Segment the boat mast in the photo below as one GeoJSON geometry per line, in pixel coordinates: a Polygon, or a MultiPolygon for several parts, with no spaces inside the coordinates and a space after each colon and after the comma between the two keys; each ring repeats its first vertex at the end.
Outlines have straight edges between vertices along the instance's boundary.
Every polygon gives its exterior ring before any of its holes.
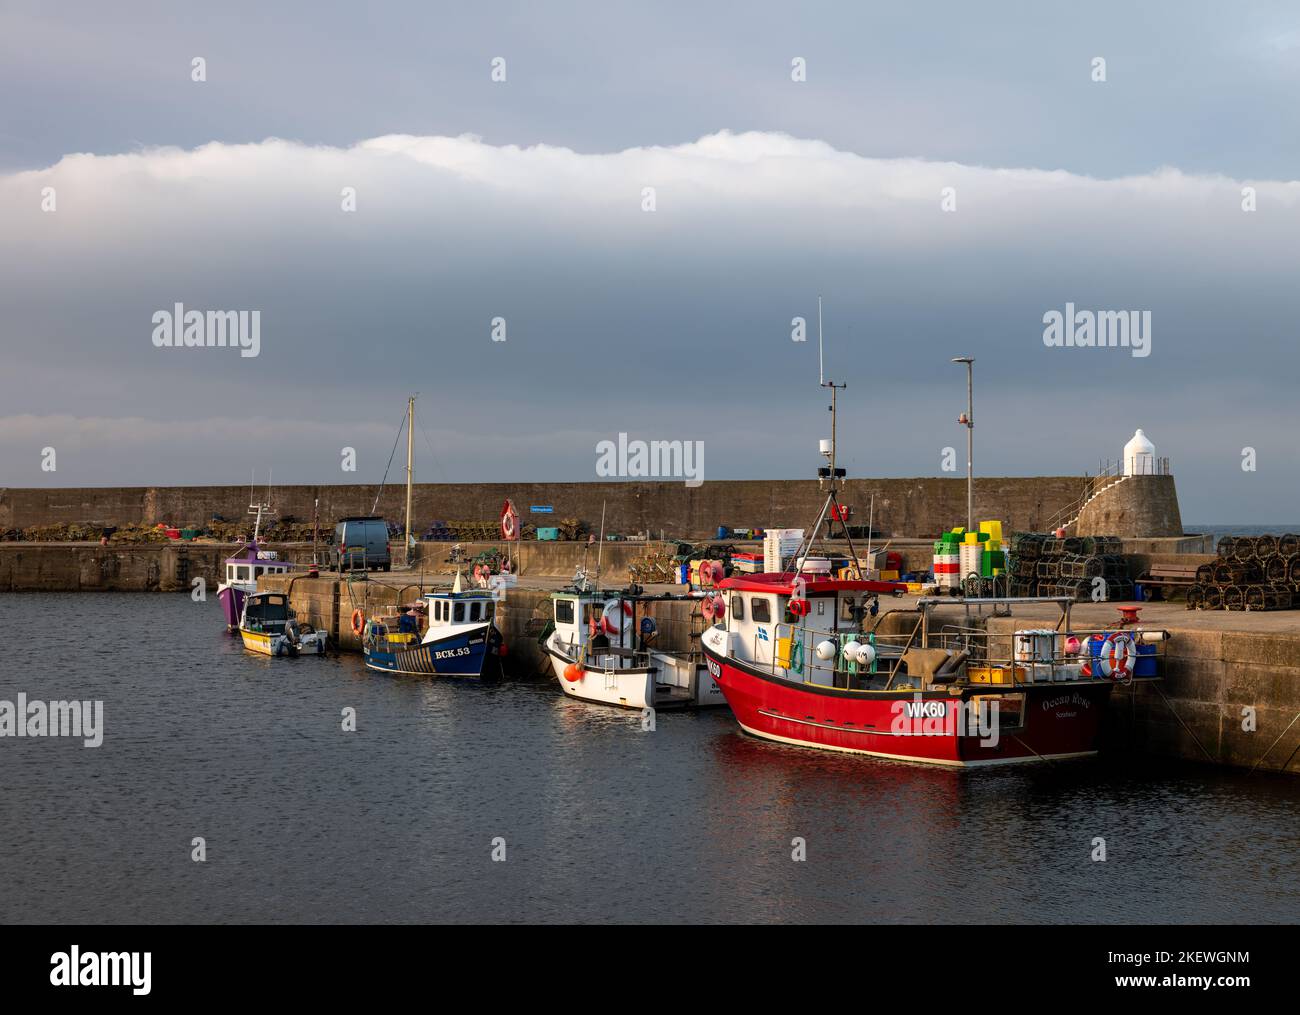
{"type": "Polygon", "coordinates": [[[405,518],[405,551],[404,558],[408,567],[410,566],[411,540],[412,492],[413,486],[413,441],[414,407],[415,395],[408,397],[407,433],[408,437],[407,460],[407,476],[405,518]]]}
{"type": "Polygon", "coordinates": [[[254,501],[255,475],[255,469],[250,484],[250,503],[247,513],[255,515],[255,527],[252,539],[252,543],[256,545],[259,539],[262,516],[270,513],[270,507],[271,471],[268,471],[267,501],[261,502],[254,501]]]}
{"type": "Polygon", "coordinates": [[[599,583],[601,571],[601,563],[603,548],[605,524],[606,502],[602,500],[602,511],[598,549],[598,555],[595,586],[597,591],[599,590],[599,583]]]}
{"type": "Polygon", "coordinates": [[[819,364],[819,386],[831,390],[832,402],[829,408],[832,415],[832,434],[828,448],[823,448],[823,453],[828,459],[829,467],[819,468],[819,484],[822,479],[830,479],[829,492],[815,525],[807,540],[807,549],[802,556],[803,564],[796,564],[795,579],[799,579],[813,548],[828,510],[833,508],[829,529],[838,513],[855,569],[858,569],[857,556],[838,496],[838,479],[844,475],[844,470],[837,467],[837,398],[838,390],[847,388],[847,383],[836,384],[833,380],[827,380],[824,375],[824,367],[822,319],[822,296],[818,296],[819,364]]]}

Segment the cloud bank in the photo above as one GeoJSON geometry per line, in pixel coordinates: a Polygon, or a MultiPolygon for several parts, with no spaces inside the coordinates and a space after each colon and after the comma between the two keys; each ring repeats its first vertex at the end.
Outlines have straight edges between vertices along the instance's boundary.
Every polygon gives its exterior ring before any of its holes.
{"type": "Polygon", "coordinates": [[[381,136],[341,149],[282,140],[66,156],[48,169],[0,175],[1,336],[8,364],[0,384],[0,459],[7,485],[236,482],[271,465],[283,482],[334,482],[342,443],[362,451],[359,480],[379,478],[406,393],[419,390],[423,426],[449,480],[594,479],[595,444],[614,435],[707,441],[710,478],[810,475],[825,416],[817,382],[816,295],[825,294],[828,370],[849,385],[842,417],[854,475],[937,475],[943,446],[959,444],[964,382],[949,357],[976,355],[978,468],[983,473],[1080,473],[1118,451],[1139,425],[1174,459],[1187,514],[1266,511],[1300,463],[1284,434],[1294,421],[1290,395],[1300,362],[1289,332],[1300,308],[1293,280],[1300,246],[1300,182],[1186,174],[1174,169],[1104,180],[1062,172],[866,156],[778,133],[720,131],[686,144],[591,154],[551,145],[491,145],[476,137],[381,136]],[[261,310],[261,355],[248,360],[231,349],[153,347],[151,315],[178,303],[208,310],[261,310]],[[1043,317],[1069,303],[1093,311],[1151,311],[1152,354],[1137,360],[1121,349],[1045,347],[1043,317]],[[39,472],[39,445],[94,443],[95,455],[65,456],[57,477],[39,472]],[[1244,445],[1259,449],[1260,473],[1243,477],[1237,463],[1244,445]],[[808,320],[810,342],[790,341],[795,317],[808,320]]]}

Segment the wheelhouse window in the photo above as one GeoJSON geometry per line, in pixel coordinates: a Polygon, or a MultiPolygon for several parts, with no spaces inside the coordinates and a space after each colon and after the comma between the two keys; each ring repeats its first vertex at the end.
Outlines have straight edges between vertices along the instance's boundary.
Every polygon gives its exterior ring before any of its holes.
{"type": "Polygon", "coordinates": [[[242,565],[237,568],[237,580],[244,581],[249,580],[249,569],[247,565],[242,565]]]}
{"type": "Polygon", "coordinates": [[[492,620],[494,613],[494,603],[490,601],[486,601],[483,605],[483,616],[485,620],[492,620]]]}
{"type": "Polygon", "coordinates": [[[555,600],[555,620],[557,624],[572,624],[574,620],[574,602],[571,600],[555,600]]]}
{"type": "Polygon", "coordinates": [[[457,602],[454,606],[454,622],[459,623],[464,622],[465,618],[465,603],[461,602],[457,602]]]}
{"type": "Polygon", "coordinates": [[[750,601],[751,618],[754,623],[770,623],[771,619],[770,602],[765,598],[753,597],[750,601]]]}
{"type": "Polygon", "coordinates": [[[478,621],[482,619],[482,604],[477,601],[470,604],[470,612],[469,619],[472,621],[478,621]]]}
{"type": "Polygon", "coordinates": [[[743,621],[745,616],[743,604],[743,598],[737,594],[731,595],[730,612],[731,617],[736,621],[743,621]]]}

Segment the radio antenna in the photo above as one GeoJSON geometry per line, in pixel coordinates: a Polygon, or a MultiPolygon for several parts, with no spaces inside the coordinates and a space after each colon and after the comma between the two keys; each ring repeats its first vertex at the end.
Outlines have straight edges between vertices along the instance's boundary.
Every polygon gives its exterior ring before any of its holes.
{"type": "Polygon", "coordinates": [[[823,347],[822,328],[822,297],[819,293],[818,300],[818,327],[819,349],[819,386],[824,386],[824,381],[823,347]]]}

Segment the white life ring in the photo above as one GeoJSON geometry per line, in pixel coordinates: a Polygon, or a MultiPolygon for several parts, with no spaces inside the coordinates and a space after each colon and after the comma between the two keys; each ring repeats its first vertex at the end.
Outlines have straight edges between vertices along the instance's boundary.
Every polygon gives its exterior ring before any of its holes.
{"type": "Polygon", "coordinates": [[[623,626],[624,618],[624,610],[620,608],[618,600],[610,600],[605,605],[602,613],[602,617],[615,632],[621,631],[623,626]]]}
{"type": "Polygon", "coordinates": [[[1131,679],[1133,664],[1136,654],[1136,646],[1131,636],[1120,631],[1108,637],[1101,647],[1099,658],[1099,665],[1103,676],[1122,682],[1126,682],[1131,679]]]}

